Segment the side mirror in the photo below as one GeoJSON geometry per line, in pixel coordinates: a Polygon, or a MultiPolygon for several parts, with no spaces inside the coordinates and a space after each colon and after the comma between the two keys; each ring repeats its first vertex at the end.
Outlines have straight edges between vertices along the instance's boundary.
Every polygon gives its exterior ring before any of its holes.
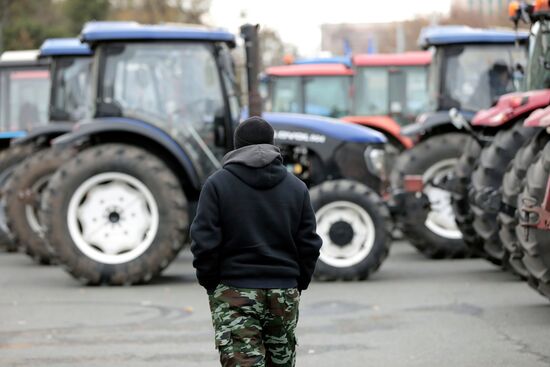
{"type": "Polygon", "coordinates": [[[461,114],[460,114],[456,108],[451,108],[449,111],[449,115],[451,122],[456,128],[460,130],[461,129],[466,128],[467,122],[461,114]]]}

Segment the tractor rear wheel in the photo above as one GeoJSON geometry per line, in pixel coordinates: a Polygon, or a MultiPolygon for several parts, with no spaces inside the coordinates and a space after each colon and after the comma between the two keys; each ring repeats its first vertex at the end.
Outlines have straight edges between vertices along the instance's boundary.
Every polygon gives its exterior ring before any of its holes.
{"type": "Polygon", "coordinates": [[[310,190],[311,202],[317,218],[317,231],[323,240],[323,245],[321,249],[315,272],[316,279],[324,280],[364,280],[379,268],[388,255],[391,241],[391,220],[389,211],[380,197],[368,187],[360,183],[348,180],[326,181],[310,190]]]}
{"type": "Polygon", "coordinates": [[[425,220],[420,221],[409,213],[405,212],[399,215],[402,219],[400,225],[404,234],[416,248],[429,258],[459,258],[471,255],[462,239],[462,235],[455,221],[451,201],[451,193],[434,185],[433,182],[442,178],[448,173],[453,170],[467,143],[468,136],[461,133],[446,133],[431,137],[412,148],[402,153],[398,158],[391,176],[392,189],[398,191],[404,189],[404,180],[406,175],[417,175],[422,176],[424,184],[423,192],[427,197],[430,203],[430,209],[426,216],[425,220]]]}
{"type": "Polygon", "coordinates": [[[463,236],[463,240],[469,248],[473,249],[482,247],[482,238],[478,236],[473,227],[473,214],[471,210],[468,198],[468,193],[471,183],[471,177],[472,173],[476,168],[482,148],[480,143],[473,138],[469,138],[463,154],[460,158],[453,172],[455,185],[452,194],[452,204],[456,222],[463,236]]]}
{"type": "Polygon", "coordinates": [[[74,150],[48,148],[39,151],[32,155],[15,168],[5,184],[5,199],[6,223],[12,235],[14,243],[21,248],[35,261],[40,264],[49,264],[55,261],[55,255],[50,247],[46,245],[43,236],[43,231],[38,214],[41,194],[47,185],[49,179],[62,164],[74,155],[74,150]]]}
{"type": "Polygon", "coordinates": [[[509,264],[512,268],[514,272],[524,279],[527,279],[529,274],[522,261],[523,253],[517,236],[516,229],[518,222],[519,213],[517,212],[518,198],[524,187],[528,168],[535,162],[545,145],[550,139],[550,135],[543,131],[531,141],[520,149],[513,160],[504,176],[502,183],[502,207],[498,214],[499,236],[501,242],[506,250],[509,254],[509,264]]]}
{"type": "Polygon", "coordinates": [[[524,127],[520,120],[512,128],[498,132],[492,143],[482,150],[478,166],[472,175],[472,184],[469,195],[470,204],[474,215],[473,226],[479,236],[483,239],[482,250],[489,261],[498,265],[508,266],[508,254],[500,242],[497,216],[501,206],[501,188],[504,175],[508,166],[524,143],[530,140],[539,130],[535,128],[524,127]]]}
{"type": "MultiPolygon", "coordinates": [[[[517,231],[517,235],[524,254],[523,261],[530,274],[529,280],[529,284],[545,296],[550,299],[550,240],[550,231],[536,228],[525,227],[520,224],[516,227],[517,231]]],[[[525,207],[539,206],[540,208],[546,194],[546,190],[550,176],[550,143],[547,143],[542,153],[535,163],[529,168],[527,174],[526,185],[522,193],[519,195],[518,204],[525,207]]],[[[519,206],[520,219],[524,222],[532,222],[538,219],[536,214],[532,213],[527,214],[519,206]]]]}
{"type": "MultiPolygon", "coordinates": [[[[32,144],[16,144],[0,152],[0,188],[3,188],[6,181],[9,177],[16,166],[22,161],[39,149],[38,145],[32,144]]],[[[3,198],[0,203],[0,247],[9,252],[17,251],[19,246],[11,239],[11,235],[6,224],[5,201],[6,197],[6,193],[3,193],[3,198]]]]}
{"type": "Polygon", "coordinates": [[[40,215],[48,242],[53,248],[62,266],[76,278],[87,284],[127,285],[148,282],[170,264],[185,243],[189,222],[187,201],[179,181],[172,170],[158,157],[141,148],[123,144],[105,144],[85,149],[60,167],[50,180],[43,195],[40,215]]]}

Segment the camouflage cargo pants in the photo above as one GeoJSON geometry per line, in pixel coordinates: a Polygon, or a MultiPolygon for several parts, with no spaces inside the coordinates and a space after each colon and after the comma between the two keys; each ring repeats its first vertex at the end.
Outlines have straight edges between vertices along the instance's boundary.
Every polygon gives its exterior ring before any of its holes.
{"type": "Polygon", "coordinates": [[[209,297],[210,306],[215,333],[215,342],[220,355],[221,365],[225,367],[241,367],[286,366],[290,367],[295,365],[296,349],[295,330],[298,318],[299,294],[297,288],[283,289],[250,289],[230,287],[221,283],[209,297]]]}

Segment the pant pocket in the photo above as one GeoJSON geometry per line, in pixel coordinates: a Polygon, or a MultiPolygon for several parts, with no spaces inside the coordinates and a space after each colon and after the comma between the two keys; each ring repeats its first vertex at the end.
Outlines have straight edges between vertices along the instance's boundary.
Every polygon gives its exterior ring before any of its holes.
{"type": "Polygon", "coordinates": [[[215,335],[215,345],[217,349],[221,351],[225,350],[231,345],[232,341],[232,335],[230,330],[216,330],[215,335]]]}

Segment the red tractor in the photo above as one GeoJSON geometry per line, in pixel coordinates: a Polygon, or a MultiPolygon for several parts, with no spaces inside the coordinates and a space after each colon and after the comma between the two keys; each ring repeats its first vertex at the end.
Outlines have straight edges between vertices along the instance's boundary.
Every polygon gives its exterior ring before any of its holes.
{"type": "Polygon", "coordinates": [[[267,109],[277,112],[290,112],[312,114],[341,118],[382,132],[394,146],[401,150],[412,147],[412,140],[400,134],[401,126],[414,121],[417,115],[425,110],[428,102],[427,89],[427,72],[431,59],[431,52],[409,52],[398,54],[371,54],[357,55],[352,58],[341,58],[302,60],[294,64],[268,68],[266,72],[269,83],[269,96],[267,102],[267,109]]]}
{"type": "Polygon", "coordinates": [[[540,135],[540,129],[523,123],[532,112],[550,103],[550,74],[545,66],[544,51],[548,41],[547,21],[543,18],[535,16],[537,9],[525,3],[513,2],[510,6],[510,15],[516,24],[521,19],[529,19],[533,22],[530,35],[529,61],[525,79],[525,89],[530,91],[512,93],[501,96],[493,107],[479,112],[474,116],[471,124],[473,137],[455,169],[453,200],[455,217],[467,245],[476,253],[499,265],[509,268],[515,273],[524,278],[528,278],[528,273],[523,264],[515,229],[517,222],[516,216],[517,200],[527,168],[546,139],[546,134],[540,135]]]}

